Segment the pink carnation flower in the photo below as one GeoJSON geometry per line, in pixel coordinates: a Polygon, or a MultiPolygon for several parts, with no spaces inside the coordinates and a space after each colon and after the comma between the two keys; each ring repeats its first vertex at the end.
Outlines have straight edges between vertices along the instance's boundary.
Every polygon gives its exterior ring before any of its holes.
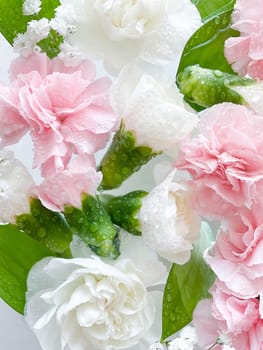
{"type": "Polygon", "coordinates": [[[184,143],[181,148],[181,153],[176,166],[189,171],[193,177],[191,183],[194,189],[194,206],[202,216],[215,218],[222,218],[232,215],[236,211],[236,207],[240,207],[244,205],[251,206],[255,197],[256,183],[263,178],[263,142],[261,129],[263,131],[263,118],[255,114],[245,107],[229,103],[224,103],[212,107],[203,112],[200,116],[199,129],[200,133],[198,137],[184,143]]]}
{"type": "Polygon", "coordinates": [[[41,185],[35,187],[32,194],[38,197],[45,207],[53,211],[63,211],[64,205],[68,204],[77,207],[81,207],[81,198],[82,194],[86,193],[94,195],[102,179],[102,174],[95,169],[95,162],[93,158],[87,156],[85,157],[76,156],[75,158],[71,160],[66,169],[61,170],[52,176],[45,178],[41,185]]]}
{"type": "Polygon", "coordinates": [[[262,218],[263,208],[263,183],[257,187],[257,197],[258,201],[254,203],[250,209],[244,208],[239,209],[238,213],[229,219],[226,227],[221,228],[218,235],[216,243],[213,248],[209,250],[206,259],[208,263],[221,281],[222,281],[232,290],[238,295],[245,297],[256,297],[261,293],[263,284],[263,222],[262,218]]]}
{"type": "Polygon", "coordinates": [[[17,141],[27,129],[31,131],[31,135],[35,146],[34,166],[42,166],[42,176],[49,176],[56,172],[64,169],[71,157],[72,153],[76,153],[80,155],[91,154],[104,147],[109,138],[111,131],[115,128],[118,121],[109,104],[109,95],[110,81],[106,78],[95,80],[95,67],[91,62],[86,60],[74,67],[68,67],[58,58],[51,60],[44,54],[34,53],[27,58],[21,57],[14,61],[11,67],[11,76],[13,80],[8,92],[7,88],[0,90],[0,108],[5,109],[5,116],[0,119],[0,131],[5,127],[6,120],[11,119],[10,124],[17,122],[14,131],[1,133],[2,144],[9,144],[17,141]]]}
{"type": "Polygon", "coordinates": [[[233,37],[228,39],[225,43],[225,55],[230,64],[233,64],[232,68],[241,75],[249,74],[251,77],[256,78],[263,79],[263,11],[262,0],[237,0],[232,18],[233,23],[232,28],[240,32],[240,37],[233,37]]]}
{"type": "Polygon", "coordinates": [[[18,104],[18,94],[17,88],[12,86],[9,88],[5,86],[0,84],[0,117],[1,115],[0,122],[0,144],[1,148],[15,143],[19,141],[29,129],[27,122],[22,118],[17,108],[18,104]]]}
{"type": "MultiPolygon", "coordinates": [[[[212,299],[206,299],[199,302],[193,314],[193,321],[197,332],[198,344],[203,348],[207,348],[217,342],[222,344],[224,342],[238,350],[261,350],[263,347],[263,326],[262,301],[257,298],[251,298],[243,299],[233,295],[231,291],[225,287],[223,283],[217,280],[211,290],[212,295],[212,299]]],[[[212,349],[223,349],[218,345],[212,349]]]]}

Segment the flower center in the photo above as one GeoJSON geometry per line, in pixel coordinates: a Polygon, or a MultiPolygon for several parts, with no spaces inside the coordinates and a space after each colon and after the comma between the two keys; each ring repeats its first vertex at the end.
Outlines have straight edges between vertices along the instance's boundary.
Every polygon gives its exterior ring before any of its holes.
{"type": "Polygon", "coordinates": [[[162,0],[96,0],[94,7],[105,33],[109,36],[111,40],[121,40],[125,38],[134,39],[139,38],[152,32],[156,27],[160,21],[164,13],[164,5],[162,0]]]}

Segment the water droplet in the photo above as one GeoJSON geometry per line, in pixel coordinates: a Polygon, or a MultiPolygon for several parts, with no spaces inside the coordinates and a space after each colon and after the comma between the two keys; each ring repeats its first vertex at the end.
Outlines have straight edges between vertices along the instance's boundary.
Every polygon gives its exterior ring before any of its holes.
{"type": "Polygon", "coordinates": [[[167,296],[167,301],[170,303],[172,300],[172,296],[173,295],[169,294],[167,296]]]}
{"type": "Polygon", "coordinates": [[[42,228],[38,229],[37,234],[40,238],[44,238],[47,234],[46,230],[44,229],[46,228],[40,227],[42,228]]]}

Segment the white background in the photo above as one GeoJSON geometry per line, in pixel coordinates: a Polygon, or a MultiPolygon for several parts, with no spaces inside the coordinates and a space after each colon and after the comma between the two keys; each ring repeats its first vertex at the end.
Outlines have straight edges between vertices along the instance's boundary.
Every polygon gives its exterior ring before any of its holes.
{"type": "MultiPolygon", "coordinates": [[[[0,299],[0,350],[40,350],[40,347],[32,332],[27,327],[22,316],[14,311],[0,299]]],[[[9,63],[13,56],[12,47],[0,36],[0,82],[8,82],[8,69],[9,63]]],[[[32,161],[32,146],[29,138],[24,138],[19,144],[19,146],[12,147],[17,157],[23,161],[28,167],[31,167],[32,161]]]]}

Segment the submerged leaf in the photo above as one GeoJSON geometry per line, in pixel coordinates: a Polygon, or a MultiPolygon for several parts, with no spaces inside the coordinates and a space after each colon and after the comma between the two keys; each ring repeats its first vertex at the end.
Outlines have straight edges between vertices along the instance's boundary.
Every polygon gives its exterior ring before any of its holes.
{"type": "Polygon", "coordinates": [[[177,74],[181,73],[186,67],[198,64],[199,65],[204,68],[217,69],[228,73],[232,73],[234,72],[224,56],[224,43],[227,38],[240,35],[239,33],[230,28],[232,10],[223,13],[218,16],[211,19],[195,32],[189,40],[183,52],[177,74]]]}
{"type": "Polygon", "coordinates": [[[192,3],[195,4],[199,11],[202,19],[204,22],[222,13],[223,12],[233,9],[235,4],[235,0],[212,0],[214,1],[208,0],[192,0],[192,3]]]}
{"type": "Polygon", "coordinates": [[[106,257],[110,256],[114,258],[120,255],[119,248],[118,230],[113,225],[110,217],[103,206],[102,202],[97,198],[90,195],[85,195],[82,201],[82,208],[77,208],[70,206],[66,206],[64,210],[64,214],[71,228],[73,233],[79,236],[97,255],[106,257]]]}
{"type": "Polygon", "coordinates": [[[28,274],[32,266],[38,261],[47,256],[51,256],[54,254],[38,242],[19,230],[17,226],[13,225],[0,225],[0,297],[15,310],[20,313],[23,313],[24,309],[25,301],[26,283],[28,274]]]}
{"type": "Polygon", "coordinates": [[[183,265],[173,264],[165,288],[163,300],[162,331],[162,341],[175,333],[189,323],[192,319],[192,313],[199,300],[209,297],[208,291],[214,280],[214,274],[210,268],[205,262],[203,258],[203,253],[206,248],[209,247],[214,238],[210,228],[207,223],[202,223],[201,234],[199,242],[195,246],[190,259],[187,263],[183,265]]]}

